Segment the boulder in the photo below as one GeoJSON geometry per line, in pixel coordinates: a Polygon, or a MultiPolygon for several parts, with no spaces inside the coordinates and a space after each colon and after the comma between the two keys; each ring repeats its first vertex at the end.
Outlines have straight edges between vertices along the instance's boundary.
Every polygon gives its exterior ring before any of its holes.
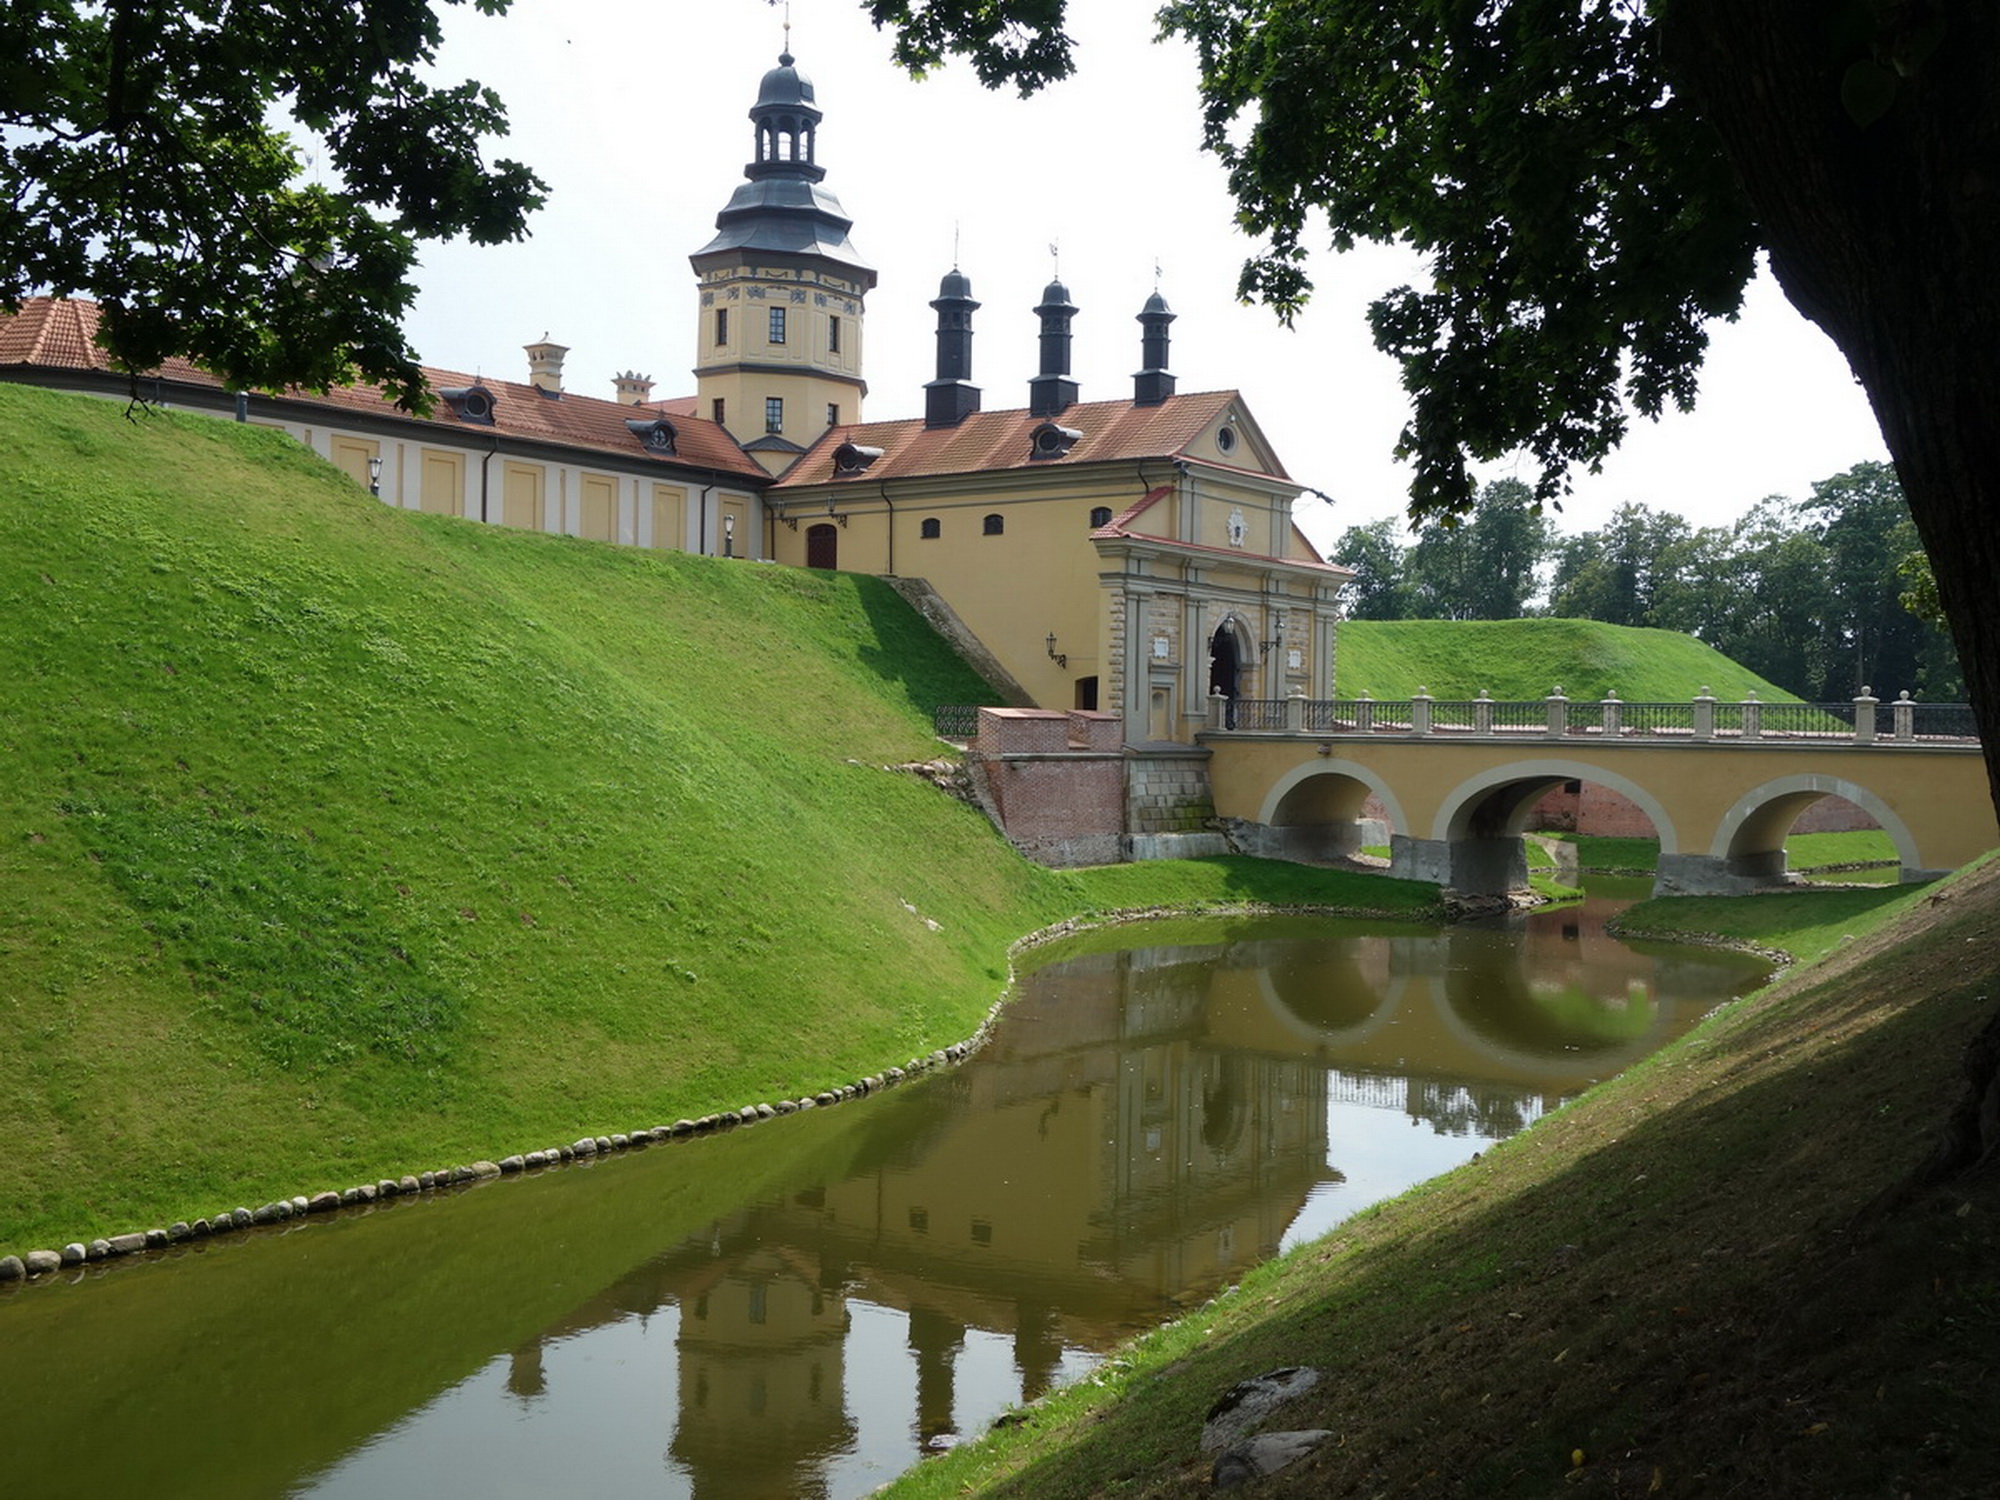
{"type": "Polygon", "coordinates": [[[1274,1410],[1312,1389],[1319,1382],[1320,1373],[1311,1367],[1284,1367],[1241,1381],[1220,1396],[1207,1413],[1200,1441],[1201,1452],[1214,1453],[1230,1446],[1238,1437],[1258,1426],[1274,1410]]]}
{"type": "Polygon", "coordinates": [[[1332,1435],[1331,1431],[1314,1429],[1261,1434],[1231,1446],[1217,1458],[1210,1478],[1215,1489],[1228,1488],[1275,1473],[1305,1457],[1332,1435]]]}

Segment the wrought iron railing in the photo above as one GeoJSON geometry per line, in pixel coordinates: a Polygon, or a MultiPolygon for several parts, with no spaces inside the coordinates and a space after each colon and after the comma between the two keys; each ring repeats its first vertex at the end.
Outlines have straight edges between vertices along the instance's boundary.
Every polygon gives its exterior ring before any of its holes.
{"type": "Polygon", "coordinates": [[[934,733],[939,738],[957,741],[969,741],[977,736],[980,705],[937,705],[933,712],[934,733]]]}

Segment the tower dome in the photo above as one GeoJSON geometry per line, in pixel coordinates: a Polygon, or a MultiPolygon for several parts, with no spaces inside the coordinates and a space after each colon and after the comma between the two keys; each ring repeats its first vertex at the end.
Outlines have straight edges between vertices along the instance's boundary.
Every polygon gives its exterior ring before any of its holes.
{"type": "Polygon", "coordinates": [[[796,68],[794,56],[787,51],[780,54],[779,66],[764,73],[755,108],[771,106],[812,106],[816,100],[812,81],[796,68]]]}

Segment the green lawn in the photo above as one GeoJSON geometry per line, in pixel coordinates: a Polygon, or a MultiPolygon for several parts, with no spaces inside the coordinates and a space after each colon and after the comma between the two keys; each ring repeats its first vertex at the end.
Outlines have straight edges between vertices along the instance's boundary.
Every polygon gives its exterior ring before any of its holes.
{"type": "Polygon", "coordinates": [[[888,767],[944,753],[928,726],[935,703],[989,701],[987,690],[891,590],[876,579],[639,551],[390,510],[280,433],[0,385],[0,734],[9,774],[0,779],[1,1074],[0,1248],[85,1237],[835,1086],[969,1034],[1005,986],[1009,944],[1050,922],[1127,905],[1356,904],[1411,910],[1435,900],[1428,888],[1242,860],[1061,875],[1018,859],[979,813],[888,767]]]}
{"type": "Polygon", "coordinates": [[[1614,692],[1624,702],[1689,702],[1705,687],[1724,702],[1740,701],[1750,690],[1766,702],[1797,702],[1796,698],[1692,638],[1674,632],[1609,625],[1594,621],[1536,619],[1507,621],[1346,621],[1340,628],[1336,695],[1351,698],[1365,692],[1378,699],[1406,700],[1422,686],[1436,699],[1472,699],[1483,689],[1500,702],[1542,699],[1558,685],[1571,700],[1597,701],[1614,692]]]}

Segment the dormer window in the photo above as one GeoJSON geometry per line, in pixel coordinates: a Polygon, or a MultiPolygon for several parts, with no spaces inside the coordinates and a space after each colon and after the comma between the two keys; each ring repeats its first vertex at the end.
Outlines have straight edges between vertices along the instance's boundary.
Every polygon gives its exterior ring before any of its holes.
{"type": "Polygon", "coordinates": [[[626,419],[625,425],[649,452],[672,456],[676,451],[676,433],[672,425],[664,418],[648,419],[626,419]]]}
{"type": "Polygon", "coordinates": [[[481,425],[493,425],[495,401],[491,391],[480,385],[462,388],[441,388],[438,394],[458,420],[481,425]]]}
{"type": "Polygon", "coordinates": [[[862,473],[881,457],[883,450],[878,447],[866,447],[849,442],[844,442],[836,447],[833,456],[835,477],[847,477],[862,473]]]}
{"type": "Polygon", "coordinates": [[[1046,421],[1036,427],[1031,435],[1031,459],[1036,460],[1058,459],[1066,456],[1082,435],[1079,431],[1063,427],[1051,421],[1046,421]]]}

